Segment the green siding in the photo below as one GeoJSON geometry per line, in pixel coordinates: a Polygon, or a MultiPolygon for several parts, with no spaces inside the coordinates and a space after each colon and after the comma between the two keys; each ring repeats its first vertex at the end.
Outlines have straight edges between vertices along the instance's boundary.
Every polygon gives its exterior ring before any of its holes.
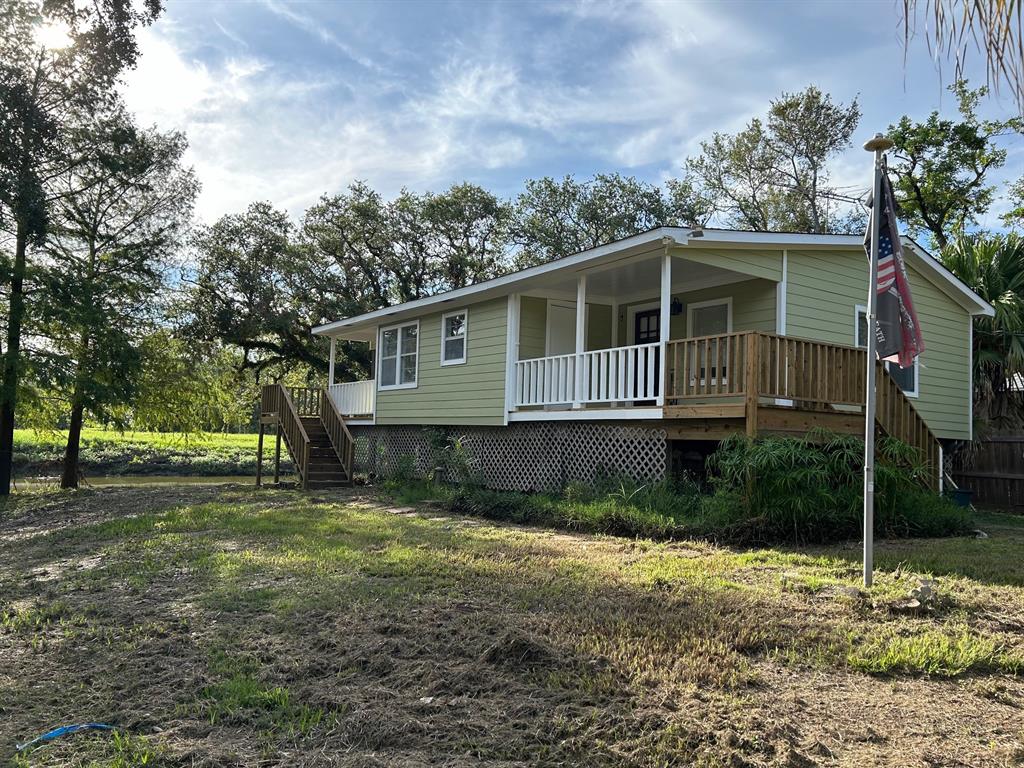
{"type": "Polygon", "coordinates": [[[611,307],[607,305],[593,304],[588,303],[588,312],[586,342],[586,351],[606,349],[612,347],[611,338],[611,307]]]}
{"type": "MultiPolygon", "coordinates": [[[[970,439],[970,316],[965,310],[915,270],[908,266],[911,289],[922,330],[926,349],[920,360],[919,397],[910,399],[936,436],[951,439],[970,439]]],[[[855,306],[866,304],[867,284],[866,261],[861,251],[791,251],[788,256],[787,335],[850,345],[855,344],[855,306]]]]}
{"type": "MultiPolygon", "coordinates": [[[[683,259],[740,273],[772,281],[780,281],[782,276],[782,251],[778,249],[724,249],[720,250],[698,249],[688,246],[676,251],[676,255],[683,259]]],[[[680,269],[680,265],[676,264],[675,269],[680,269]]]]}
{"type": "MultiPolygon", "coordinates": [[[[468,306],[467,363],[460,365],[440,366],[441,311],[420,317],[420,337],[418,383],[417,388],[377,391],[376,421],[380,424],[468,425],[500,425],[504,423],[507,335],[507,297],[468,306]]],[[[453,306],[445,308],[445,313],[462,307],[453,306]]]]}
{"type": "Polygon", "coordinates": [[[535,297],[523,296],[520,300],[520,330],[518,359],[531,359],[545,356],[546,344],[546,323],[547,299],[535,297]]]}
{"type": "MultiPolygon", "coordinates": [[[[679,339],[687,337],[687,307],[693,303],[732,297],[733,331],[753,330],[776,332],[776,282],[757,279],[694,291],[672,294],[684,304],[682,314],[670,317],[670,339],[679,339]]],[[[657,297],[653,296],[649,299],[620,307],[619,324],[619,339],[623,346],[632,341],[628,326],[628,310],[630,306],[657,301],[657,297]]]]}

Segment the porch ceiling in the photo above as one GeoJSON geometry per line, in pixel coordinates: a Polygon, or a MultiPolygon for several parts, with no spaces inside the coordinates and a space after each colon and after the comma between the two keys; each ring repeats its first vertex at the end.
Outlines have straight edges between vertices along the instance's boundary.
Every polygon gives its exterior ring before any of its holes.
{"type": "MultiPolygon", "coordinates": [[[[587,284],[588,301],[599,301],[604,300],[628,301],[657,296],[660,290],[660,254],[653,258],[631,261],[588,273],[587,284]]],[[[753,276],[715,266],[674,258],[672,265],[672,293],[678,293],[713,286],[754,279],[753,276]]],[[[550,279],[543,289],[554,294],[563,294],[570,299],[575,299],[577,273],[569,273],[558,279],[550,279]]],[[[529,294],[529,289],[523,292],[529,294]]]]}

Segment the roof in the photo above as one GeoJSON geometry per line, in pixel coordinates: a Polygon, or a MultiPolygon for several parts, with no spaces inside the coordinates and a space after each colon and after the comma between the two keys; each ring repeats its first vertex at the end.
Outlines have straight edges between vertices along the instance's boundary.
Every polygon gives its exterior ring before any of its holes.
{"type": "MultiPolygon", "coordinates": [[[[696,245],[703,247],[710,244],[738,248],[764,246],[780,248],[820,247],[862,249],[864,239],[859,235],[816,234],[718,229],[713,228],[699,229],[675,227],[659,227],[627,238],[468,286],[314,327],[313,334],[332,336],[355,336],[344,332],[375,327],[382,323],[401,319],[398,315],[422,314],[422,310],[470,298],[479,301],[516,292],[518,288],[552,273],[584,267],[592,267],[627,256],[653,252],[669,247],[696,245]]],[[[911,238],[903,237],[910,263],[973,315],[993,315],[994,309],[911,238]]]]}

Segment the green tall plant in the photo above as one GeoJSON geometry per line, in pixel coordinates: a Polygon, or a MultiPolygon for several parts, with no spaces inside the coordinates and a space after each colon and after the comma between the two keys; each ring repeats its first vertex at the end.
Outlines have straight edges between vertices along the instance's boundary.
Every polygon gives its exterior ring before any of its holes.
{"type": "Polygon", "coordinates": [[[986,424],[1000,429],[1024,426],[1024,408],[1020,388],[1024,382],[1024,237],[1018,233],[996,234],[977,233],[961,235],[941,252],[942,263],[995,309],[994,317],[977,317],[974,322],[973,355],[974,400],[975,416],[983,433],[986,424]]]}

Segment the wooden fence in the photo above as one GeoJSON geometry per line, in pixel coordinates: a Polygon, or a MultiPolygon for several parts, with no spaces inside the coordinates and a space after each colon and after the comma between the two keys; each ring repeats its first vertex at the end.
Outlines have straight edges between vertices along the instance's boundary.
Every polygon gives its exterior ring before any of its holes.
{"type": "Polygon", "coordinates": [[[953,458],[953,478],[959,487],[974,491],[973,501],[978,506],[1015,512],[1024,513],[1024,435],[992,437],[982,442],[972,451],[966,451],[953,458]]]}

